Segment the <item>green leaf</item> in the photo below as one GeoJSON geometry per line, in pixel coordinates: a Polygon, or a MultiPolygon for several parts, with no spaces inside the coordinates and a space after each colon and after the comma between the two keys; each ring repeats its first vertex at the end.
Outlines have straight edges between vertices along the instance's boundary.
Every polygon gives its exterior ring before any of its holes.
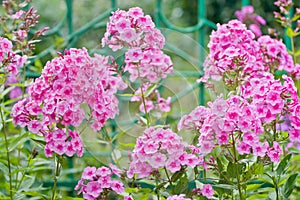
{"type": "Polygon", "coordinates": [[[227,166],[227,173],[230,178],[235,178],[236,176],[236,164],[235,164],[231,162],[229,162],[227,166]]]}
{"type": "Polygon", "coordinates": [[[241,175],[242,169],[243,169],[245,164],[243,163],[236,164],[236,163],[229,162],[227,166],[227,173],[230,178],[236,178],[237,176],[237,171],[239,175],[240,173],[241,175]]]}
{"type": "Polygon", "coordinates": [[[291,37],[295,37],[295,34],[292,28],[291,27],[287,27],[286,34],[287,36],[293,38],[291,37]]]}
{"type": "Polygon", "coordinates": [[[55,35],[54,46],[58,48],[58,47],[62,46],[64,42],[64,38],[59,36],[55,35]]]}
{"type": "Polygon", "coordinates": [[[172,175],[171,180],[172,182],[176,182],[178,179],[182,177],[185,172],[182,170],[176,172],[172,175]]]}
{"type": "Polygon", "coordinates": [[[0,163],[0,169],[3,173],[4,174],[8,174],[9,172],[8,167],[4,164],[1,162],[0,163]]]}
{"type": "Polygon", "coordinates": [[[278,166],[276,170],[276,173],[279,175],[283,174],[285,171],[290,160],[292,156],[292,154],[287,154],[289,155],[285,156],[283,160],[282,159],[278,166]]]}
{"type": "Polygon", "coordinates": [[[128,148],[128,147],[133,148],[134,148],[136,144],[134,143],[119,143],[119,146],[121,150],[129,149],[128,148]]]}
{"type": "Polygon", "coordinates": [[[40,59],[36,59],[34,62],[34,66],[39,68],[42,69],[43,67],[43,65],[40,59]]]}
{"type": "Polygon", "coordinates": [[[33,141],[42,147],[43,147],[47,144],[46,143],[45,141],[41,139],[37,139],[31,138],[32,142],[33,141]]]}
{"type": "Polygon", "coordinates": [[[136,193],[138,190],[138,188],[125,188],[125,192],[128,193],[136,193]]]}
{"type": "Polygon", "coordinates": [[[0,74],[0,85],[4,84],[6,80],[6,78],[5,74],[0,74]]]}
{"type": "Polygon", "coordinates": [[[297,179],[298,174],[296,173],[297,174],[292,174],[287,180],[284,186],[283,193],[284,198],[288,198],[291,194],[293,190],[295,187],[296,177],[297,179]]]}
{"type": "Polygon", "coordinates": [[[187,193],[188,191],[188,179],[186,175],[184,176],[182,176],[179,180],[179,181],[176,186],[175,189],[176,193],[187,193]]]}
{"type": "Polygon", "coordinates": [[[300,49],[294,53],[295,58],[296,57],[300,56],[300,49]]]}
{"type": "Polygon", "coordinates": [[[266,199],[268,196],[267,192],[266,194],[260,194],[250,195],[248,198],[247,196],[247,200],[251,200],[266,199]]]}
{"type": "Polygon", "coordinates": [[[215,185],[214,186],[214,187],[219,188],[230,190],[232,190],[236,188],[232,185],[226,184],[217,184],[215,185]]]}
{"type": "Polygon", "coordinates": [[[221,160],[217,157],[216,156],[217,166],[217,167],[221,173],[224,169],[224,167],[221,160]]]}
{"type": "Polygon", "coordinates": [[[291,19],[293,22],[298,20],[300,17],[299,13],[298,15],[293,16],[293,18],[291,19]]]}
{"type": "Polygon", "coordinates": [[[10,153],[12,151],[20,145],[25,143],[24,142],[28,140],[28,133],[24,133],[26,134],[20,134],[18,137],[14,138],[14,140],[10,142],[9,147],[9,149],[8,149],[10,153]]]}
{"type": "Polygon", "coordinates": [[[156,88],[157,84],[155,83],[153,84],[148,88],[147,89],[144,95],[146,96],[144,97],[148,97],[156,88]]]}
{"type": "Polygon", "coordinates": [[[247,191],[252,191],[250,190],[254,191],[257,191],[262,185],[262,183],[258,184],[248,184],[247,187],[247,191]]]}
{"type": "Polygon", "coordinates": [[[117,96],[124,97],[128,97],[139,96],[141,95],[129,94],[130,93],[124,94],[119,94],[118,92],[117,96]]]}
{"type": "Polygon", "coordinates": [[[21,183],[20,190],[26,191],[25,192],[30,190],[30,188],[35,182],[35,176],[31,176],[25,175],[25,180],[21,183]]]}

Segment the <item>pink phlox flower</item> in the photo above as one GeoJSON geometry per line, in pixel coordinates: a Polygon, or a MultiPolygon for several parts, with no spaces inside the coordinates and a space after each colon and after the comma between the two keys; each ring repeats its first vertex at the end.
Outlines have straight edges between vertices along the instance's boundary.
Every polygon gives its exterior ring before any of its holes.
{"type": "Polygon", "coordinates": [[[114,180],[110,182],[111,186],[111,189],[117,193],[118,194],[120,194],[124,192],[125,190],[123,185],[120,181],[114,180]]]}
{"type": "Polygon", "coordinates": [[[239,154],[241,155],[246,154],[250,154],[251,146],[248,144],[242,141],[243,142],[239,142],[236,147],[239,154]]]}
{"type": "Polygon", "coordinates": [[[93,182],[88,182],[86,186],[86,193],[87,193],[95,198],[97,198],[103,190],[100,184],[96,181],[91,181],[93,182]]]}
{"type": "Polygon", "coordinates": [[[134,199],[130,196],[124,196],[124,200],[132,200],[134,199]]]}
{"type": "Polygon", "coordinates": [[[202,195],[209,199],[211,199],[213,197],[214,191],[211,185],[209,184],[204,184],[201,190],[202,195]]]}
{"type": "Polygon", "coordinates": [[[253,155],[261,157],[264,157],[266,155],[267,149],[269,146],[267,142],[262,143],[258,142],[252,144],[253,155]]]}
{"type": "Polygon", "coordinates": [[[121,170],[116,166],[110,163],[109,166],[113,174],[118,175],[116,176],[121,177],[122,171],[123,170],[121,170]]]}
{"type": "Polygon", "coordinates": [[[96,176],[96,171],[97,171],[96,167],[91,167],[89,166],[85,168],[82,174],[82,178],[88,180],[94,180],[94,179],[96,176]]]}
{"type": "Polygon", "coordinates": [[[97,169],[96,174],[98,176],[110,176],[112,173],[110,169],[106,167],[101,167],[97,169]]]}
{"type": "Polygon", "coordinates": [[[189,114],[188,115],[184,115],[181,119],[178,124],[178,130],[182,130],[183,127],[187,128],[185,129],[190,129],[198,127],[201,127],[203,123],[204,119],[205,119],[210,115],[211,111],[212,110],[203,106],[198,106],[189,114]]]}
{"type": "Polygon", "coordinates": [[[220,97],[218,98],[213,102],[211,106],[212,112],[212,114],[217,114],[215,115],[223,116],[227,110],[228,109],[228,105],[226,101],[222,98],[220,97]]]}
{"type": "Polygon", "coordinates": [[[279,162],[280,160],[280,155],[284,154],[283,153],[283,152],[279,144],[277,143],[279,142],[274,141],[273,143],[273,147],[268,147],[267,152],[268,157],[269,157],[272,162],[279,162]]]}
{"type": "Polygon", "coordinates": [[[259,141],[259,139],[257,135],[255,133],[251,132],[247,132],[243,134],[243,142],[244,142],[250,145],[250,146],[259,141]]]}
{"type": "Polygon", "coordinates": [[[167,200],[192,200],[189,198],[185,198],[185,194],[182,194],[178,195],[173,195],[168,197],[167,200]]]}

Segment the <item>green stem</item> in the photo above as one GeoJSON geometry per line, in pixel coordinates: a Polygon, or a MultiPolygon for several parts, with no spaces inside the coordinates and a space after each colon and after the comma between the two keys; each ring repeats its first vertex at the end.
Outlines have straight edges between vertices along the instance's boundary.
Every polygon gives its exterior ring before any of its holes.
{"type": "Polygon", "coordinates": [[[143,88],[143,82],[140,76],[140,73],[138,68],[138,76],[141,83],[141,91],[142,101],[144,108],[146,119],[147,123],[146,121],[146,124],[149,129],[150,123],[150,119],[149,114],[147,110],[145,98],[143,88]]]}
{"type": "Polygon", "coordinates": [[[54,179],[53,189],[52,196],[51,200],[54,200],[55,199],[56,191],[57,181],[60,171],[60,159],[59,157],[55,157],[54,159],[54,163],[55,163],[55,159],[57,158],[56,167],[54,179]]]}
{"type": "Polygon", "coordinates": [[[11,166],[9,151],[9,148],[7,139],[7,135],[6,130],[4,117],[2,112],[2,108],[0,105],[0,112],[2,123],[2,127],[4,135],[5,142],[7,155],[8,168],[9,172],[9,181],[10,189],[9,194],[10,192],[10,199],[12,200],[13,198],[12,183],[11,166]]]}
{"type": "Polygon", "coordinates": [[[155,191],[157,196],[157,200],[160,200],[160,197],[158,187],[158,178],[157,177],[155,178],[156,182],[156,190],[155,191]]]}
{"type": "Polygon", "coordinates": [[[274,184],[276,195],[276,200],[279,200],[279,193],[278,186],[276,182],[276,178],[274,176],[274,184]]]}
{"type": "Polygon", "coordinates": [[[172,180],[171,180],[166,168],[165,166],[164,169],[164,170],[166,174],[169,184],[170,182],[171,191],[172,189],[172,194],[174,194],[174,188],[172,182],[172,180]]]}
{"type": "MultiPolygon", "coordinates": [[[[19,182],[16,182],[16,191],[18,191],[21,185],[21,184],[23,181],[25,177],[25,175],[28,170],[25,170],[22,174],[22,176],[19,182]]],[[[29,168],[30,162],[32,158],[31,154],[30,157],[29,157],[26,169],[29,168]]]]}
{"type": "MultiPolygon", "coordinates": [[[[237,185],[239,194],[240,200],[244,200],[244,199],[241,188],[240,179],[240,175],[238,171],[238,167],[239,166],[235,167],[236,171],[237,185]]],[[[232,133],[232,137],[233,151],[235,163],[236,164],[238,163],[237,154],[235,144],[235,140],[233,135],[232,133]]]]}
{"type": "Polygon", "coordinates": [[[294,37],[290,37],[291,41],[291,48],[292,56],[294,64],[296,64],[295,48],[294,45],[294,37]]]}

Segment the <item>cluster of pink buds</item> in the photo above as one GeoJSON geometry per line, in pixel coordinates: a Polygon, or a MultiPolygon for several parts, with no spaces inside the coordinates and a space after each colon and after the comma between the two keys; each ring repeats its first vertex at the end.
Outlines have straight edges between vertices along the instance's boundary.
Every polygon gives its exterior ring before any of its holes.
{"type": "Polygon", "coordinates": [[[13,46],[12,42],[8,39],[6,38],[0,37],[0,70],[5,73],[9,73],[13,75],[19,74],[18,73],[18,68],[23,67],[27,59],[27,56],[21,56],[17,54],[17,53],[13,51],[13,46]]]}
{"type": "MultiPolygon", "coordinates": [[[[13,34],[12,40],[18,45],[18,48],[27,54],[31,54],[35,46],[35,43],[39,42],[38,38],[44,35],[44,33],[50,28],[46,27],[40,30],[35,31],[34,35],[31,37],[29,33],[32,29],[38,23],[39,17],[37,10],[36,11],[32,5],[29,9],[23,10],[22,9],[27,6],[30,1],[17,2],[11,1],[3,1],[2,4],[3,7],[6,12],[6,16],[2,20],[11,21],[15,25],[6,29],[13,34]]],[[[8,22],[6,23],[12,23],[8,22]]]]}
{"type": "MultiPolygon", "coordinates": [[[[132,102],[139,101],[137,102],[142,102],[142,90],[145,97],[146,111],[149,112],[153,110],[157,111],[161,113],[166,113],[170,111],[171,109],[171,97],[169,97],[166,99],[162,98],[160,95],[159,91],[156,89],[153,90],[155,91],[148,91],[152,88],[150,84],[145,84],[137,90],[136,91],[134,95],[131,99],[132,102]]],[[[143,104],[144,103],[142,103],[139,108],[140,111],[144,113],[145,113],[145,108],[143,104]]]]}

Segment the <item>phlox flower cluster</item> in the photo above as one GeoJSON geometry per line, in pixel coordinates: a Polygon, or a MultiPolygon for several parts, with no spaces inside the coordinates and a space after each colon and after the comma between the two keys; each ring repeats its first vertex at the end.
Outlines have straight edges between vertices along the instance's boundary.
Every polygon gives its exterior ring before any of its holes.
{"type": "Polygon", "coordinates": [[[228,86],[234,85],[236,87],[247,76],[261,72],[269,71],[274,72],[277,70],[286,70],[290,76],[299,77],[299,67],[295,67],[292,57],[289,55],[285,46],[282,42],[272,38],[269,36],[262,36],[255,40],[254,35],[250,30],[247,30],[246,26],[239,21],[235,20],[231,20],[226,24],[218,25],[218,29],[211,34],[210,41],[208,45],[210,52],[205,61],[204,66],[205,74],[201,81],[207,81],[208,79],[217,80],[223,79],[228,86]]]}
{"type": "Polygon", "coordinates": [[[276,80],[271,73],[266,72],[259,74],[254,74],[248,77],[244,84],[240,86],[241,96],[251,102],[251,105],[256,109],[257,116],[263,123],[268,124],[277,119],[278,115],[280,117],[285,115],[291,112],[294,106],[298,105],[299,103],[297,92],[297,89],[295,88],[293,80],[289,77],[283,76],[284,83],[282,84],[280,80],[276,80]]]}
{"type": "Polygon", "coordinates": [[[155,47],[162,49],[165,43],[165,39],[159,30],[155,28],[155,25],[149,15],[145,16],[141,8],[137,7],[132,7],[127,12],[123,10],[118,10],[113,12],[107,25],[106,33],[102,39],[102,46],[108,45],[111,49],[115,51],[124,47],[130,47],[128,48],[136,47],[140,47],[144,48],[155,47]]]}
{"type": "MultiPolygon", "coordinates": [[[[54,138],[58,128],[61,135],[63,130],[67,136],[60,136],[67,140],[78,138],[67,134],[67,130],[69,126],[77,127],[85,120],[91,123],[91,127],[96,131],[100,130],[108,119],[113,118],[118,114],[118,101],[115,95],[118,89],[122,89],[127,88],[120,76],[117,75],[113,67],[109,62],[109,58],[95,54],[94,57],[90,57],[86,49],[71,49],[65,51],[65,55],[58,57],[47,63],[43,70],[42,75],[29,87],[29,97],[15,104],[12,110],[13,122],[22,127],[26,127],[32,132],[44,136],[47,143],[47,138],[54,138]],[[87,115],[84,114],[88,110],[87,115]]],[[[46,155],[50,157],[49,149],[45,148],[46,155]]],[[[53,151],[61,155],[62,151],[58,151],[52,148],[53,151]]],[[[48,141],[57,141],[54,139],[48,141]]],[[[76,139],[76,142],[80,141],[76,139]]]]}
{"type": "MultiPolygon", "coordinates": [[[[166,99],[162,98],[160,95],[159,91],[156,89],[149,94],[147,94],[149,89],[150,88],[151,90],[151,85],[149,84],[144,84],[142,88],[141,86],[138,90],[135,91],[134,95],[131,99],[131,102],[133,102],[137,101],[142,102],[142,91],[143,89],[143,94],[146,94],[145,97],[146,111],[149,112],[153,110],[157,111],[161,113],[165,113],[170,111],[171,109],[171,97],[169,97],[166,99]]],[[[145,107],[143,103],[141,103],[139,107],[140,112],[145,113],[145,107]]]]}
{"type": "Polygon", "coordinates": [[[0,37],[0,70],[5,73],[9,73],[12,75],[17,75],[18,73],[18,68],[23,67],[27,59],[27,56],[21,56],[17,54],[17,53],[13,51],[13,46],[12,42],[8,39],[6,38],[0,37]]]}
{"type": "Polygon", "coordinates": [[[200,130],[199,144],[208,154],[216,144],[227,144],[230,139],[227,134],[221,136],[216,127],[219,127],[223,132],[227,132],[227,125],[225,126],[223,122],[231,124],[233,119],[227,119],[227,117],[235,117],[238,123],[233,129],[229,129],[242,136],[240,141],[237,141],[237,149],[240,154],[247,154],[252,153],[257,156],[264,156],[266,152],[271,161],[279,162],[279,157],[282,152],[279,145],[274,142],[259,141],[259,134],[271,132],[276,135],[276,129],[280,131],[281,124],[285,126],[285,131],[288,131],[290,140],[298,143],[300,135],[298,130],[300,125],[297,111],[295,111],[299,104],[297,90],[292,79],[285,75],[282,76],[283,82],[275,79],[273,73],[277,70],[284,70],[292,77],[299,78],[299,64],[294,65],[292,57],[289,55],[285,45],[281,42],[268,36],[261,36],[256,41],[243,24],[235,20],[231,20],[228,24],[218,25],[218,30],[212,33],[211,40],[209,44],[210,52],[205,62],[205,75],[203,81],[210,79],[215,80],[223,79],[227,85],[235,84],[235,89],[238,96],[233,98],[240,98],[241,105],[232,112],[227,100],[217,99],[210,107],[211,114],[206,114],[207,109],[201,107],[196,109],[190,114],[183,117],[179,125],[179,128],[185,127],[190,128],[194,125],[200,130]],[[222,121],[214,125],[209,122],[212,116],[212,122],[218,121],[213,114],[214,109],[221,101],[224,106],[218,106],[223,108],[222,121]],[[203,110],[202,113],[198,118],[193,115],[198,112],[197,110],[203,110]],[[256,141],[248,141],[250,136],[256,141]],[[231,55],[225,53],[231,51],[231,55]],[[252,121],[254,116],[256,122],[252,121]],[[274,145],[269,148],[269,144],[274,145]],[[242,110],[246,109],[246,113],[242,110]],[[220,139],[224,139],[223,143],[220,139]]]}
{"type": "Polygon", "coordinates": [[[278,127],[282,125],[286,127],[280,131],[285,131],[289,132],[289,137],[292,142],[296,143],[300,143],[300,124],[299,111],[300,103],[298,98],[297,89],[291,77],[284,75],[282,77],[284,81],[283,84],[279,80],[275,80],[273,75],[267,72],[263,74],[250,76],[249,78],[241,88],[241,95],[248,99],[256,110],[257,116],[264,124],[270,124],[274,122],[276,123],[278,127]]]}
{"type": "Polygon", "coordinates": [[[168,129],[156,128],[150,127],[144,131],[143,135],[137,138],[136,145],[131,155],[131,159],[130,166],[127,172],[127,177],[132,178],[136,173],[138,178],[142,178],[150,176],[152,172],[156,171],[161,168],[165,168],[171,172],[174,173],[180,170],[182,166],[187,166],[194,167],[200,164],[200,158],[196,156],[194,150],[197,149],[193,146],[189,146],[180,136],[168,129]]]}
{"type": "Polygon", "coordinates": [[[236,15],[238,20],[248,25],[250,30],[258,37],[262,35],[262,33],[260,27],[262,25],[266,25],[266,21],[260,16],[254,13],[254,7],[249,5],[250,6],[245,6],[240,10],[236,11],[235,14],[236,15]]]}
{"type": "Polygon", "coordinates": [[[161,50],[165,43],[165,38],[158,29],[157,30],[149,15],[145,16],[141,8],[137,7],[129,8],[128,12],[122,10],[118,10],[113,13],[107,25],[107,29],[102,41],[103,46],[107,45],[114,51],[121,49],[124,47],[128,48],[125,54],[125,64],[124,71],[130,73],[130,79],[132,82],[139,78],[149,82],[156,82],[163,78],[167,77],[167,75],[173,71],[172,63],[170,57],[164,54],[161,50]]]}
{"type": "MultiPolygon", "coordinates": [[[[117,192],[115,193],[120,194],[124,192],[124,188],[123,183],[117,180],[112,179],[113,174],[119,177],[120,177],[122,171],[115,166],[110,164],[110,168],[106,167],[103,166],[97,169],[96,167],[91,167],[89,166],[85,168],[82,174],[82,176],[75,188],[75,190],[78,190],[78,194],[83,194],[83,198],[87,200],[105,199],[106,196],[107,198],[108,193],[112,191],[117,192]]],[[[126,199],[131,199],[131,196],[126,199]]]]}
{"type": "Polygon", "coordinates": [[[280,41],[276,39],[274,39],[267,35],[266,35],[259,37],[257,41],[259,42],[262,52],[264,59],[264,63],[271,71],[280,70],[285,70],[289,74],[293,75],[291,74],[297,73],[297,71],[295,71],[293,60],[291,55],[289,55],[286,47],[283,42],[280,41]]]}
{"type": "Polygon", "coordinates": [[[260,48],[258,42],[254,40],[254,36],[253,32],[247,29],[246,25],[241,22],[237,20],[232,20],[225,24],[217,24],[217,30],[212,32],[210,36],[210,41],[208,45],[210,52],[207,57],[204,64],[205,76],[201,79],[205,81],[209,79],[220,80],[223,78],[226,83],[229,84],[236,78],[231,75],[239,74],[236,76],[242,77],[249,73],[252,73],[259,70],[264,70],[262,60],[262,56],[260,52],[260,48]]]}
{"type": "MultiPolygon", "coordinates": [[[[191,128],[193,124],[200,134],[198,141],[199,151],[204,155],[209,154],[216,145],[221,145],[235,144],[238,152],[240,155],[247,154],[252,154],[256,156],[264,157],[270,151],[277,152],[279,156],[282,152],[280,148],[271,148],[261,135],[264,131],[262,120],[258,118],[258,114],[255,106],[254,106],[245,99],[239,96],[232,96],[225,100],[220,97],[213,102],[208,103],[209,108],[199,107],[190,114],[182,118],[179,124],[179,130],[183,127],[191,128]],[[199,121],[195,120],[198,114],[199,121]],[[205,112],[198,112],[202,110],[205,112]]],[[[275,154],[268,154],[271,160],[274,161],[273,155],[275,154]]]]}
{"type": "Polygon", "coordinates": [[[127,70],[130,74],[130,81],[134,81],[139,78],[148,81],[152,83],[157,82],[161,79],[167,77],[167,75],[173,72],[172,62],[169,56],[165,55],[160,49],[156,48],[148,48],[143,50],[139,47],[135,47],[128,50],[125,55],[125,62],[126,64],[124,69],[125,73],[127,70]]]}

